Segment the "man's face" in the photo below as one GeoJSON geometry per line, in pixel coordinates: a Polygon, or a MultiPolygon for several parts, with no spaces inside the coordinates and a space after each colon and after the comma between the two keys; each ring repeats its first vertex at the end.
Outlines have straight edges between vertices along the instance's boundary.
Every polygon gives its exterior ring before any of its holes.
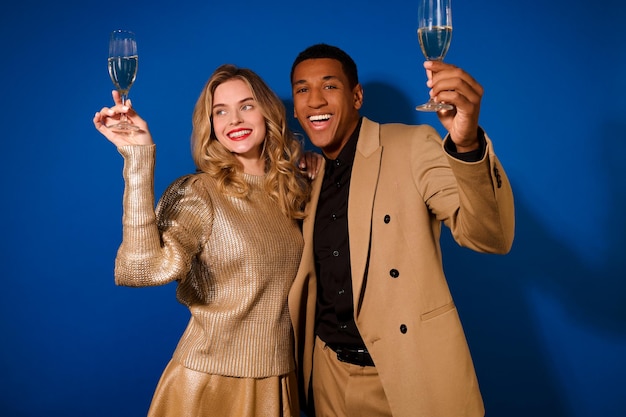
{"type": "Polygon", "coordinates": [[[322,58],[320,59],[309,59],[301,62],[295,67],[292,80],[292,92],[294,104],[294,115],[313,144],[321,149],[328,158],[335,159],[349,138],[359,120],[359,110],[362,104],[363,94],[360,84],[351,89],[347,77],[343,72],[341,63],[334,59],[322,58]]]}

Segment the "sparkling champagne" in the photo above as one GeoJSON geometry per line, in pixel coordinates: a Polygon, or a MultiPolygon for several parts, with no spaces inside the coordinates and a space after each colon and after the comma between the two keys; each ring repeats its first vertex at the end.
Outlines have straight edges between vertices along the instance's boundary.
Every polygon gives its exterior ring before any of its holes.
{"type": "Polygon", "coordinates": [[[449,48],[452,35],[452,26],[434,26],[432,27],[420,27],[418,30],[418,37],[420,46],[423,53],[427,60],[443,60],[449,48]]]}
{"type": "Polygon", "coordinates": [[[136,78],[138,62],[138,55],[128,56],[108,57],[108,66],[109,74],[117,90],[123,95],[127,95],[129,90],[136,78]]]}

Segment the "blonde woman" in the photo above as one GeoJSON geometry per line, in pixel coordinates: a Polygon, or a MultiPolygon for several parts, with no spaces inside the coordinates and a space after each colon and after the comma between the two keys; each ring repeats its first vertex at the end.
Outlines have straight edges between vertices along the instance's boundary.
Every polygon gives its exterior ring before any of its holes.
{"type": "Polygon", "coordinates": [[[301,145],[287,128],[284,105],[259,76],[250,70],[224,64],[213,73],[199,97],[193,115],[192,153],[198,172],[175,180],[164,193],[155,210],[153,183],[155,147],[145,121],[131,108],[122,106],[117,93],[113,93],[115,105],[96,113],[93,121],[97,130],[116,146],[124,158],[123,239],[116,258],[115,281],[120,286],[151,286],[177,282],[177,299],[191,310],[190,321],[157,386],[148,416],[299,416],[298,392],[294,369],[292,329],[287,306],[287,294],[298,267],[303,248],[300,221],[304,216],[303,207],[309,195],[309,182],[297,165],[302,157],[301,145]],[[107,128],[123,112],[141,130],[131,135],[121,135],[107,128]]]}

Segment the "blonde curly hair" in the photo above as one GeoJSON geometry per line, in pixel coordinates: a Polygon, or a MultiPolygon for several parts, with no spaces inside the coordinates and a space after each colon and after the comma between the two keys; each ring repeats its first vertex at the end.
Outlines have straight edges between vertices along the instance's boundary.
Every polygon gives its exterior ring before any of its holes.
{"type": "Polygon", "coordinates": [[[262,155],[265,159],[265,174],[264,185],[266,190],[276,201],[285,215],[293,219],[304,219],[304,206],[309,196],[310,184],[298,166],[303,150],[301,144],[287,126],[285,106],[277,96],[256,73],[248,69],[226,64],[217,68],[207,82],[197,101],[193,114],[192,147],[192,155],[197,169],[211,175],[217,179],[220,188],[223,192],[240,197],[245,198],[250,188],[243,178],[243,166],[228,149],[217,140],[212,125],[212,113],[214,92],[220,84],[233,79],[240,79],[251,89],[253,97],[258,104],[265,120],[266,128],[266,137],[263,144],[262,155]]]}

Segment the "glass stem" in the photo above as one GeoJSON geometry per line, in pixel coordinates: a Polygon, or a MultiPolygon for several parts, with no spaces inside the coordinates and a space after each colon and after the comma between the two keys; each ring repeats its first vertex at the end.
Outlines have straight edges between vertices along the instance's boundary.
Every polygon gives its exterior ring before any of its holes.
{"type": "MultiPolygon", "coordinates": [[[[122,106],[124,106],[127,100],[128,96],[128,94],[121,93],[121,102],[122,106]]],[[[125,123],[127,123],[127,115],[126,113],[122,113],[120,116],[120,122],[125,123]]]]}

